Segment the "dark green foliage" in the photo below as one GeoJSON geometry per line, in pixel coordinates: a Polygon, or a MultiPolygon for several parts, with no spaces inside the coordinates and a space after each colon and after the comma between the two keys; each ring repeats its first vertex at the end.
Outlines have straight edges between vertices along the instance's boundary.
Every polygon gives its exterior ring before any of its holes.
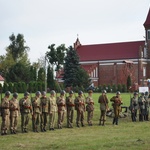
{"type": "Polygon", "coordinates": [[[102,86],[100,84],[98,87],[98,92],[102,92],[102,86]]]}
{"type": "Polygon", "coordinates": [[[127,87],[124,83],[122,86],[122,92],[125,92],[123,93],[127,92],[127,87]]]}
{"type": "Polygon", "coordinates": [[[14,82],[13,87],[13,92],[17,92],[18,90],[18,83],[14,82]]]}
{"type": "Polygon", "coordinates": [[[40,68],[38,72],[38,81],[44,82],[45,80],[45,72],[44,68],[40,68]]]}
{"type": "Polygon", "coordinates": [[[112,88],[110,84],[106,87],[108,87],[107,92],[112,92],[112,88]]]}
{"type": "Polygon", "coordinates": [[[87,88],[89,84],[88,81],[89,81],[89,77],[85,70],[82,69],[79,64],[79,57],[76,52],[76,49],[75,51],[71,45],[68,49],[67,56],[65,58],[64,71],[64,75],[63,79],[64,81],[65,87],[74,87],[78,86],[79,87],[84,86],[82,87],[87,88]]]}
{"type": "Polygon", "coordinates": [[[8,89],[12,94],[13,90],[13,86],[12,82],[9,82],[8,85],[8,89]]]}
{"type": "Polygon", "coordinates": [[[7,90],[8,92],[8,84],[5,82],[4,81],[3,88],[3,92],[4,94],[7,90]]]}
{"type": "Polygon", "coordinates": [[[32,66],[30,66],[30,81],[36,81],[37,79],[37,71],[36,67],[32,66]]]}
{"type": "Polygon", "coordinates": [[[48,65],[47,72],[47,88],[51,89],[50,90],[54,88],[55,84],[53,72],[53,69],[49,66],[48,65]]]}
{"type": "Polygon", "coordinates": [[[28,91],[27,90],[27,86],[25,82],[22,82],[22,92],[28,91]]]}
{"type": "Polygon", "coordinates": [[[117,88],[115,84],[112,86],[112,91],[115,92],[117,91],[117,88]]]}
{"type": "Polygon", "coordinates": [[[119,84],[117,86],[117,91],[123,92],[122,91],[122,86],[123,85],[119,84]]]}

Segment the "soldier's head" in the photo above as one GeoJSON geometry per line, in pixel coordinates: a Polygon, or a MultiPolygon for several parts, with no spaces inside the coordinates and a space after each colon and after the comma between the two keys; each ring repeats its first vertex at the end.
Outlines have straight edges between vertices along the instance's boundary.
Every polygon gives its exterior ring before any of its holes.
{"type": "Polygon", "coordinates": [[[146,90],[145,95],[148,96],[149,94],[148,90],[147,92],[146,90]]]}
{"type": "Polygon", "coordinates": [[[92,90],[88,90],[88,94],[91,95],[92,95],[93,91],[92,90]]]}
{"type": "Polygon", "coordinates": [[[11,93],[10,91],[6,91],[5,94],[6,97],[8,97],[12,94],[11,93]]]}
{"type": "Polygon", "coordinates": [[[145,95],[143,91],[141,94],[141,96],[144,96],[145,95]]]}
{"type": "Polygon", "coordinates": [[[16,91],[14,94],[13,92],[13,96],[16,100],[18,96],[18,93],[16,91]]]}
{"type": "Polygon", "coordinates": [[[138,96],[138,92],[134,92],[134,96],[138,96]]]}
{"type": "Polygon", "coordinates": [[[117,91],[116,93],[117,94],[115,95],[119,97],[121,93],[119,92],[121,91],[117,91]]]}
{"type": "Polygon", "coordinates": [[[63,90],[61,90],[60,95],[63,96],[64,96],[66,92],[63,90]]]}
{"type": "Polygon", "coordinates": [[[106,90],[103,90],[102,93],[104,95],[107,93],[106,90]]]}
{"type": "Polygon", "coordinates": [[[74,92],[71,90],[70,89],[69,95],[73,95],[74,92]]]}
{"type": "Polygon", "coordinates": [[[56,92],[53,90],[51,90],[50,94],[54,96],[56,92]]]}
{"type": "Polygon", "coordinates": [[[25,92],[24,95],[25,98],[28,98],[29,96],[29,92],[25,92]]]}
{"type": "Polygon", "coordinates": [[[41,95],[42,93],[42,97],[46,97],[46,91],[42,91],[41,95]]]}
{"type": "Polygon", "coordinates": [[[40,97],[41,93],[42,92],[38,91],[34,94],[38,97],[40,97]]]}
{"type": "Polygon", "coordinates": [[[81,91],[79,91],[78,94],[80,96],[82,96],[83,92],[81,91]]]}

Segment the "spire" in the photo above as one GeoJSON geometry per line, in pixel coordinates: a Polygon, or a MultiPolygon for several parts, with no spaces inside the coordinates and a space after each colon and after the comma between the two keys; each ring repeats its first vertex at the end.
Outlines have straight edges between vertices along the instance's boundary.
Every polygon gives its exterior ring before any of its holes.
{"type": "Polygon", "coordinates": [[[77,38],[75,44],[74,42],[74,47],[75,51],[79,46],[80,48],[81,44],[78,37],[78,33],[77,36],[77,38]]]}
{"type": "Polygon", "coordinates": [[[150,8],[145,22],[144,24],[143,24],[145,28],[145,29],[150,28],[150,8]]]}

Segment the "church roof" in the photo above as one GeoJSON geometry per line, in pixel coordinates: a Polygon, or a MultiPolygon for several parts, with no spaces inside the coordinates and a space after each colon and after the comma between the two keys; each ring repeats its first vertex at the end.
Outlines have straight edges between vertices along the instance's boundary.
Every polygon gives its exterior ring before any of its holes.
{"type": "Polygon", "coordinates": [[[144,25],[145,28],[150,28],[150,8],[145,22],[144,25]]]}
{"type": "Polygon", "coordinates": [[[145,41],[131,41],[133,42],[128,42],[112,43],[104,44],[86,45],[82,45],[77,48],[77,52],[79,56],[80,60],[80,62],[83,61],[93,61],[108,60],[125,59],[135,59],[139,58],[139,50],[140,46],[144,46],[145,41]]]}

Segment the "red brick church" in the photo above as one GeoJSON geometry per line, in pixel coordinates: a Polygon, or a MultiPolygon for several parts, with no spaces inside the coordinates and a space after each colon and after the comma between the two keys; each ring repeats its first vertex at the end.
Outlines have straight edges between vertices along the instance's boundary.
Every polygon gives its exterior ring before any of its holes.
{"type": "Polygon", "coordinates": [[[81,66],[85,69],[94,83],[95,86],[99,85],[108,84],[126,84],[127,80],[127,77],[130,76],[133,84],[136,83],[139,85],[143,85],[147,83],[147,79],[150,78],[150,9],[149,11],[146,20],[144,24],[145,32],[145,41],[134,41],[115,43],[102,44],[86,45],[82,45],[79,40],[78,37],[74,44],[74,48],[75,48],[79,56],[81,66]]]}

